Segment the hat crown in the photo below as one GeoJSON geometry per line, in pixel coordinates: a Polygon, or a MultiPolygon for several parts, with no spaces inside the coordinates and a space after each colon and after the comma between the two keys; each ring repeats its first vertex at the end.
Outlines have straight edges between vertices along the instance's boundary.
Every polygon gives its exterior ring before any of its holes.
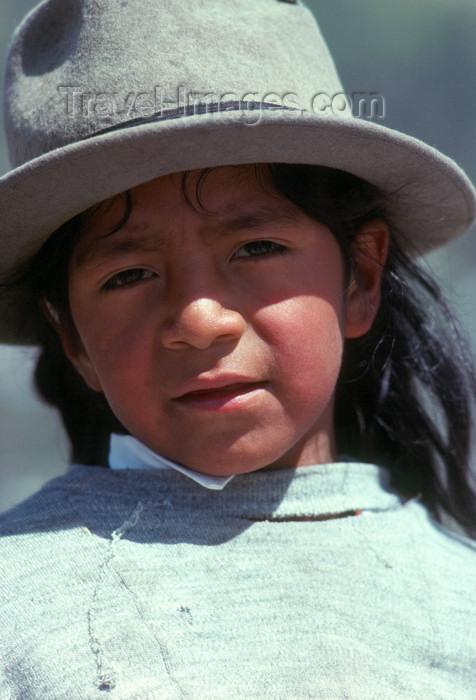
{"type": "Polygon", "coordinates": [[[141,0],[140,5],[134,0],[45,0],[27,16],[14,37],[7,65],[5,119],[12,166],[18,166],[47,152],[135,118],[149,117],[164,110],[209,103],[281,101],[293,107],[307,107],[318,92],[333,95],[342,90],[331,56],[311,13],[300,4],[279,0],[141,0]]]}

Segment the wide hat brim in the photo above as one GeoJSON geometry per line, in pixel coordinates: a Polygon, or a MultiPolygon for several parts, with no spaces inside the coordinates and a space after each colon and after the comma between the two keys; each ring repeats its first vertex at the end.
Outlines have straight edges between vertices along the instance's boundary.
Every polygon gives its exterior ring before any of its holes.
{"type": "MultiPolygon", "coordinates": [[[[0,179],[0,192],[2,256],[0,262],[0,279],[5,281],[36,253],[52,232],[72,217],[105,199],[162,175],[192,169],[263,162],[315,164],[341,169],[365,179],[388,193],[388,215],[404,246],[416,254],[426,253],[464,234],[474,221],[476,208],[474,189],[463,171],[450,159],[416,139],[363,119],[338,118],[277,109],[262,109],[262,105],[244,108],[162,118],[145,123],[128,125],[54,150],[19,167],[0,179]]],[[[0,301],[0,343],[35,344],[34,326],[28,316],[28,300],[22,286],[5,286],[0,301]]]]}

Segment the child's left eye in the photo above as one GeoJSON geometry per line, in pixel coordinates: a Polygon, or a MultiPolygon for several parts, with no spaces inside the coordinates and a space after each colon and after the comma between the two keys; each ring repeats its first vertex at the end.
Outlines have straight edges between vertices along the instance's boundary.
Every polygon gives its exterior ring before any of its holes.
{"type": "Polygon", "coordinates": [[[246,257],[260,257],[274,255],[281,255],[285,253],[287,249],[285,246],[270,240],[257,240],[244,244],[232,257],[232,259],[246,257]]]}

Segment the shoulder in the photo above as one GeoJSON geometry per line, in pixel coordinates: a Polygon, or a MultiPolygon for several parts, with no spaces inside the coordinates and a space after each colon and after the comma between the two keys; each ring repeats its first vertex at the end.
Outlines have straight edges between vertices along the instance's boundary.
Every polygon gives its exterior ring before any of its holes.
{"type": "Polygon", "coordinates": [[[5,512],[0,514],[0,538],[14,537],[16,535],[25,535],[35,532],[44,532],[54,528],[61,523],[66,525],[70,522],[75,510],[72,506],[76,495],[81,492],[81,484],[91,477],[96,477],[95,473],[99,469],[75,465],[64,475],[56,478],[44,485],[43,488],[24,501],[5,512]]]}

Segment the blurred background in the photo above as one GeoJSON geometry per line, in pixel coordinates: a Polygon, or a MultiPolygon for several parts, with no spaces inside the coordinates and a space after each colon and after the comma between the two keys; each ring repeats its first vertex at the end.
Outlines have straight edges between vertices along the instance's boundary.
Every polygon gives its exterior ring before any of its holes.
{"type": "MultiPolygon", "coordinates": [[[[346,92],[378,92],[385,97],[386,113],[382,123],[422,139],[455,159],[476,183],[476,2],[471,0],[369,0],[307,0],[306,4],[314,10],[337,64],[346,92]]],[[[31,374],[35,356],[35,349],[0,346],[0,512],[38,489],[46,480],[66,470],[68,462],[68,444],[55,412],[40,404],[31,387],[31,374]]],[[[474,270],[476,259],[476,230],[472,234],[431,256],[428,261],[442,282],[476,350],[476,277],[474,270]]],[[[1,0],[0,19],[0,59],[3,86],[3,69],[12,32],[24,15],[38,3],[32,0],[1,0]]],[[[4,174],[9,168],[2,126],[0,145],[0,174],[4,174]]]]}

